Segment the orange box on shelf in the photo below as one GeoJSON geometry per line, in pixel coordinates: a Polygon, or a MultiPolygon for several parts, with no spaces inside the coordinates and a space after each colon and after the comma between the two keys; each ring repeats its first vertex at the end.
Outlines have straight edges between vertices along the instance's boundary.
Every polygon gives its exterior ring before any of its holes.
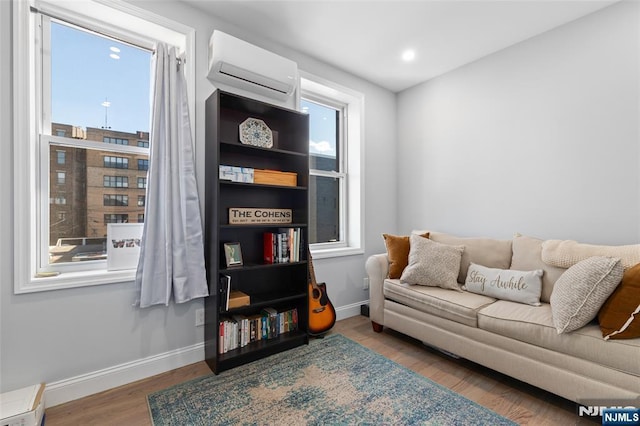
{"type": "Polygon", "coordinates": [[[228,309],[237,308],[237,307],[246,306],[250,304],[250,296],[241,291],[233,290],[229,296],[228,309]]]}
{"type": "Polygon", "coordinates": [[[277,185],[288,186],[297,186],[297,173],[289,172],[285,172],[272,170],[268,170],[254,169],[254,183],[261,184],[277,185]]]}

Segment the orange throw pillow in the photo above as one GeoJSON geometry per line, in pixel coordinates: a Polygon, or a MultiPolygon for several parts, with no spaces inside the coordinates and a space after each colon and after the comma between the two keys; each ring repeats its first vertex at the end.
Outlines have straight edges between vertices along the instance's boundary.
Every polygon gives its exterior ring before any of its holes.
{"type": "MultiPolygon", "coordinates": [[[[398,236],[387,234],[383,234],[384,241],[387,249],[387,253],[389,261],[389,278],[393,279],[397,279],[401,277],[402,273],[408,264],[408,258],[410,247],[409,236],[398,236]]],[[[422,237],[429,238],[429,232],[421,235],[422,237]]]]}
{"type": "Polygon", "coordinates": [[[605,340],[612,339],[627,339],[640,337],[640,264],[637,264],[624,272],[622,281],[616,289],[602,306],[598,315],[598,319],[603,336],[605,340]]]}

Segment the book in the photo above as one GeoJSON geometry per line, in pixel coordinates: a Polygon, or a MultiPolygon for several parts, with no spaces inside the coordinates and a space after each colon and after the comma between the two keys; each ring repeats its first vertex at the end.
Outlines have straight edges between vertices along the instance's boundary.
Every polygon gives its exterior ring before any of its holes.
{"type": "Polygon", "coordinates": [[[302,233],[300,228],[278,228],[277,232],[267,232],[263,233],[263,259],[266,264],[279,263],[299,262],[301,258],[301,247],[302,233]]]}
{"type": "Polygon", "coordinates": [[[261,326],[261,314],[255,314],[248,317],[250,330],[249,341],[252,342],[262,339],[261,326]]]}
{"type": "Polygon", "coordinates": [[[262,309],[261,313],[262,313],[263,317],[266,321],[266,331],[267,339],[275,338],[278,334],[277,322],[278,322],[277,316],[278,314],[274,308],[268,307],[262,309]]]}
{"type": "Polygon", "coordinates": [[[249,342],[249,325],[248,318],[243,315],[234,315],[233,318],[238,327],[238,332],[237,339],[238,347],[242,347],[246,346],[249,342]]]}
{"type": "Polygon", "coordinates": [[[218,349],[218,353],[221,354],[225,352],[224,350],[225,344],[225,321],[220,321],[219,326],[219,336],[218,349]]]}
{"type": "Polygon", "coordinates": [[[269,331],[268,322],[268,316],[267,316],[262,315],[260,321],[261,339],[264,340],[268,339],[268,329],[269,331]]]}
{"type": "Polygon", "coordinates": [[[229,297],[231,290],[231,276],[227,275],[222,275],[220,278],[220,305],[226,312],[229,308],[229,297]]]}
{"type": "Polygon", "coordinates": [[[274,263],[275,259],[274,253],[275,243],[275,234],[270,232],[265,232],[263,235],[263,241],[264,263],[270,264],[274,263]]]}

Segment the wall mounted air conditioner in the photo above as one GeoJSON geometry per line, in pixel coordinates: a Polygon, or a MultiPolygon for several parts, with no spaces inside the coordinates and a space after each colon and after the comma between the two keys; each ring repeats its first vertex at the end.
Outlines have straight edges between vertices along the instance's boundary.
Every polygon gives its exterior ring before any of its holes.
{"type": "Polygon", "coordinates": [[[208,78],[214,82],[219,82],[234,87],[280,100],[285,101],[293,94],[298,83],[298,72],[296,63],[288,59],[217,30],[215,30],[211,37],[209,45],[209,69],[208,78]]]}

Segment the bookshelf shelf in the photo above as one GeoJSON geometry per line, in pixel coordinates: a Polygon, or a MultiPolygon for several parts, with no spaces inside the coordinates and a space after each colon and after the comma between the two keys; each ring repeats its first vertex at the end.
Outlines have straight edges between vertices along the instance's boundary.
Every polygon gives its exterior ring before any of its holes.
{"type": "Polygon", "coordinates": [[[221,370],[225,370],[245,364],[275,353],[290,349],[294,347],[299,346],[308,342],[307,332],[297,331],[282,334],[273,339],[259,341],[250,343],[246,346],[220,355],[218,361],[221,370]]]}
{"type": "Polygon", "coordinates": [[[296,266],[300,264],[307,264],[307,261],[301,261],[299,262],[273,263],[265,263],[245,264],[241,266],[225,268],[220,269],[220,274],[227,274],[242,271],[254,270],[276,268],[286,268],[296,266]]]}
{"type": "Polygon", "coordinates": [[[304,157],[308,156],[306,152],[299,152],[279,149],[258,147],[249,145],[244,145],[239,142],[221,141],[221,150],[237,150],[238,152],[242,152],[251,153],[259,155],[278,156],[284,156],[288,155],[296,157],[304,157]]]}
{"type": "Polygon", "coordinates": [[[307,187],[295,186],[271,185],[267,184],[248,183],[227,181],[220,181],[220,185],[228,185],[240,187],[253,188],[263,188],[269,190],[277,189],[290,190],[298,190],[305,191],[308,189],[307,187]]]}
{"type": "MultiPolygon", "coordinates": [[[[308,278],[307,241],[309,205],[308,115],[222,91],[215,91],[206,102],[206,167],[205,243],[207,274],[210,295],[205,302],[205,360],[215,374],[284,350],[308,343],[308,278]],[[258,318],[268,311],[280,318],[289,318],[288,325],[265,338],[245,341],[237,347],[226,347],[221,327],[245,324],[244,319],[258,318]],[[235,182],[219,179],[219,165],[296,173],[296,186],[235,182]],[[229,209],[289,209],[293,223],[270,223],[229,224],[229,209]],[[239,125],[248,118],[256,118],[264,121],[273,133],[274,147],[266,148],[240,144],[239,139],[239,125]],[[271,245],[263,242],[270,234],[282,233],[284,229],[291,229],[288,238],[296,242],[286,242],[292,262],[265,263],[265,246],[271,251],[271,245]],[[226,282],[230,282],[230,290],[237,290],[249,295],[251,304],[226,310],[226,282]],[[227,267],[222,246],[229,242],[240,243],[243,265],[227,267]],[[296,315],[295,327],[291,325],[294,311],[296,315]]],[[[236,336],[235,328],[231,335],[236,336]]]]}
{"type": "Polygon", "coordinates": [[[221,314],[232,315],[238,313],[242,314],[256,310],[258,308],[262,308],[270,306],[272,304],[280,304],[292,302],[297,302],[301,299],[306,299],[308,296],[306,292],[304,293],[299,293],[283,294],[276,298],[269,294],[250,294],[251,300],[251,304],[246,306],[230,309],[227,311],[221,310],[221,314]]]}

